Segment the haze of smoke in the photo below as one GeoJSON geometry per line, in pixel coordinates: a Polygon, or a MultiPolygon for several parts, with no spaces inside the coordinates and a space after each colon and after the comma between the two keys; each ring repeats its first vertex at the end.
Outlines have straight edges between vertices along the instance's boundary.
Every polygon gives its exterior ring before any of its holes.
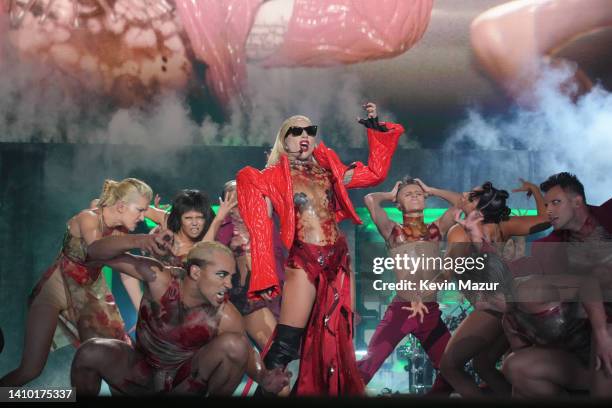
{"type": "MultiPolygon", "coordinates": [[[[32,62],[21,61],[8,50],[0,65],[0,142],[82,143],[104,143],[142,145],[150,150],[163,149],[195,143],[214,145],[251,146],[271,145],[283,119],[298,113],[307,115],[320,126],[320,133],[324,142],[337,147],[364,147],[366,143],[363,128],[355,119],[364,115],[361,105],[368,101],[356,76],[343,71],[341,67],[328,69],[279,69],[269,70],[251,67],[246,91],[248,103],[241,105],[234,103],[226,120],[220,123],[212,121],[208,116],[200,126],[194,120],[182,94],[170,93],[159,96],[144,108],[117,109],[108,98],[85,91],[81,83],[48,66],[32,62]]],[[[393,120],[392,114],[379,106],[381,118],[393,120]]],[[[414,147],[414,141],[403,145],[414,147]]]]}
{"type": "MultiPolygon", "coordinates": [[[[446,149],[473,148],[488,150],[518,149],[544,152],[551,159],[539,164],[542,173],[550,175],[562,171],[568,171],[576,174],[585,186],[588,201],[593,204],[600,204],[612,195],[612,162],[609,158],[612,147],[611,137],[612,121],[612,94],[599,86],[595,87],[575,103],[560,91],[560,85],[574,73],[567,69],[551,69],[546,70],[536,92],[538,106],[534,110],[516,109],[507,116],[487,117],[477,109],[471,109],[467,114],[467,118],[458,127],[445,144],[446,149]]],[[[506,162],[503,166],[512,166],[506,162]]],[[[544,180],[533,180],[539,182],[544,180]]]]}
{"type": "Polygon", "coordinates": [[[84,91],[80,83],[56,70],[33,62],[19,61],[9,53],[9,57],[0,63],[0,142],[84,143],[142,144],[151,147],[160,146],[164,147],[192,143],[198,127],[189,116],[189,111],[179,94],[165,94],[155,100],[145,109],[115,109],[106,98],[84,91]]]}
{"type": "MultiPolygon", "coordinates": [[[[249,101],[246,106],[233,105],[232,113],[227,121],[221,124],[213,122],[210,118],[205,119],[200,130],[201,140],[206,144],[241,145],[272,145],[279,128],[283,121],[292,115],[301,114],[309,117],[315,123],[319,125],[319,133],[326,144],[338,147],[364,147],[368,144],[364,129],[355,119],[365,116],[361,106],[370,100],[364,93],[357,77],[339,68],[315,69],[265,69],[249,66],[249,80],[246,92],[249,101]]],[[[379,104],[379,112],[381,119],[393,121],[393,115],[379,104]]],[[[403,137],[408,143],[401,145],[415,147],[415,142],[403,137]]]]}

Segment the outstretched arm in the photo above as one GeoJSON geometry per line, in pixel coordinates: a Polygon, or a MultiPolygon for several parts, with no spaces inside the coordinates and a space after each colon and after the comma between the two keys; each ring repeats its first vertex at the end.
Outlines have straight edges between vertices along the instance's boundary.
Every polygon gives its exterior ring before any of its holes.
{"type": "Polygon", "coordinates": [[[97,263],[106,265],[110,267],[115,271],[119,272],[123,275],[136,279],[140,281],[151,282],[155,281],[159,272],[163,269],[163,264],[155,259],[147,257],[133,255],[128,253],[124,253],[112,259],[97,263]]]}
{"type": "Polygon", "coordinates": [[[170,250],[173,234],[169,231],[163,231],[156,234],[129,234],[117,236],[110,236],[99,239],[91,243],[88,248],[87,261],[107,261],[128,251],[134,249],[139,249],[160,255],[164,255],[170,250]]]}

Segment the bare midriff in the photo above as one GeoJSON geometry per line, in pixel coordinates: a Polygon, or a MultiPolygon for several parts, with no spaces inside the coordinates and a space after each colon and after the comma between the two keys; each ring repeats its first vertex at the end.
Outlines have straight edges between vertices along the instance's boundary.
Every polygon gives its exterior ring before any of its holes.
{"type": "MultiPolygon", "coordinates": [[[[422,215],[412,217],[404,214],[402,225],[396,224],[386,242],[389,250],[389,256],[394,257],[399,254],[402,258],[405,254],[410,258],[435,258],[440,256],[439,247],[439,243],[441,236],[438,226],[434,223],[428,225],[424,223],[424,219],[422,215]]],[[[395,273],[397,282],[406,281],[413,281],[418,288],[420,280],[434,280],[439,276],[439,271],[422,267],[418,271],[395,268],[395,273]]],[[[410,290],[396,290],[396,296],[403,301],[412,301],[417,300],[416,296],[417,292],[421,301],[436,301],[437,291],[431,291],[425,292],[410,290]]]]}
{"type": "Polygon", "coordinates": [[[291,173],[293,188],[293,200],[295,208],[296,226],[296,239],[303,242],[322,246],[334,244],[338,238],[339,232],[335,217],[335,199],[330,172],[312,161],[304,162],[296,161],[291,163],[291,173]]]}

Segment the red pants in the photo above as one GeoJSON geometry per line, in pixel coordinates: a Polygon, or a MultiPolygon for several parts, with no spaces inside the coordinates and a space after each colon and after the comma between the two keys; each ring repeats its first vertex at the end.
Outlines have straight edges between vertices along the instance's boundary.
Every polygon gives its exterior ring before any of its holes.
{"type": "MultiPolygon", "coordinates": [[[[367,355],[357,363],[358,368],[366,385],[403,338],[409,334],[414,335],[419,341],[433,364],[434,368],[438,369],[442,355],[451,336],[449,330],[441,319],[441,313],[437,302],[426,302],[425,305],[429,311],[424,317],[423,323],[420,323],[418,316],[408,319],[412,311],[401,309],[405,306],[410,306],[410,302],[401,300],[396,297],[389,305],[382,320],[379,324],[368,346],[367,355]]],[[[438,376],[434,385],[434,389],[444,386],[442,377],[438,376]]]]}

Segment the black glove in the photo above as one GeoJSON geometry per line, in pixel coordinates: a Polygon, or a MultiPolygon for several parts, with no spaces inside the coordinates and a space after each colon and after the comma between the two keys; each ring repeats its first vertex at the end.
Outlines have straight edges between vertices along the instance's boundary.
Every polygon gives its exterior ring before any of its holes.
{"type": "Polygon", "coordinates": [[[359,119],[359,123],[363,125],[367,128],[373,129],[382,132],[387,132],[390,130],[385,126],[387,125],[380,124],[378,120],[378,117],[373,117],[375,118],[359,119]]]}

